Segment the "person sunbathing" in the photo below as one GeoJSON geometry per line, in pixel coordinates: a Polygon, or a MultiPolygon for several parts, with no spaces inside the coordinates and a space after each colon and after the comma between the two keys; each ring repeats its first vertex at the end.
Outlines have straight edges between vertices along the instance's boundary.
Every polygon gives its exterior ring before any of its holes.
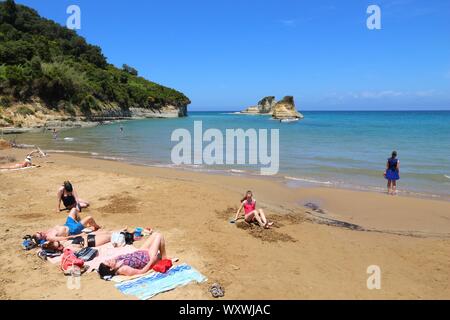
{"type": "Polygon", "coordinates": [[[98,270],[100,277],[103,279],[117,275],[132,276],[146,273],[152,268],[159,259],[166,259],[165,238],[159,233],[153,233],[143,244],[140,250],[127,254],[121,255],[100,264],[98,270]]]}
{"type": "Polygon", "coordinates": [[[69,213],[65,225],[61,226],[61,225],[56,226],[46,231],[42,232],[38,232],[33,235],[33,238],[36,243],[39,243],[43,241],[62,241],[72,239],[82,234],[82,230],[89,227],[94,229],[95,231],[101,228],[90,215],[82,219],[80,217],[77,209],[73,208],[69,213]]]}
{"type": "Polygon", "coordinates": [[[111,242],[112,232],[108,231],[98,231],[88,234],[83,234],[74,238],[72,238],[73,242],[65,242],[58,240],[53,240],[45,242],[42,246],[42,249],[52,251],[62,252],[66,248],[70,248],[75,250],[86,247],[94,247],[103,245],[107,243],[111,242]],[[80,241],[74,241],[76,240],[82,240],[80,241]]]}
{"type": "Polygon", "coordinates": [[[25,168],[33,166],[31,156],[27,156],[23,162],[18,163],[3,167],[0,167],[0,169],[18,169],[25,168]]]}
{"type": "Polygon", "coordinates": [[[234,219],[234,222],[238,220],[238,219],[243,208],[244,210],[244,218],[247,223],[251,223],[256,221],[262,227],[266,228],[266,229],[270,228],[273,224],[273,222],[268,222],[264,212],[262,209],[256,209],[256,201],[253,197],[252,191],[247,191],[246,195],[245,195],[241,201],[241,204],[238,210],[234,219]]]}
{"type": "Polygon", "coordinates": [[[71,183],[69,181],[65,181],[62,186],[58,189],[57,196],[57,212],[61,212],[61,203],[62,201],[66,209],[78,208],[77,210],[81,211],[81,209],[89,206],[89,202],[86,201],[79,198],[71,183]]]}

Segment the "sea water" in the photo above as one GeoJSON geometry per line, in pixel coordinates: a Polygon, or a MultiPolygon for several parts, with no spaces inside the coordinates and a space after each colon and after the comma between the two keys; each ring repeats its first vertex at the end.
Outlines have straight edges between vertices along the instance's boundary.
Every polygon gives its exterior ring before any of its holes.
{"type": "MultiPolygon", "coordinates": [[[[176,143],[171,141],[171,134],[175,129],[184,128],[192,132],[195,121],[201,121],[204,129],[217,128],[225,135],[225,129],[279,129],[280,139],[279,157],[280,167],[276,178],[293,187],[308,185],[349,188],[379,191],[384,190],[386,182],[383,177],[387,159],[393,150],[397,150],[400,161],[400,174],[399,189],[412,194],[432,196],[449,199],[450,195],[450,111],[419,111],[365,112],[359,111],[337,112],[312,112],[304,112],[305,119],[294,123],[281,123],[268,116],[241,115],[230,112],[190,112],[188,117],[172,119],[147,119],[121,122],[89,128],[80,128],[61,131],[57,139],[53,139],[51,131],[23,134],[16,137],[17,142],[35,144],[48,150],[61,151],[74,151],[94,157],[158,166],[173,166],[171,159],[171,151],[176,143]]],[[[260,171],[257,166],[235,165],[209,166],[205,165],[185,166],[186,169],[244,175],[258,175],[260,171]]]]}

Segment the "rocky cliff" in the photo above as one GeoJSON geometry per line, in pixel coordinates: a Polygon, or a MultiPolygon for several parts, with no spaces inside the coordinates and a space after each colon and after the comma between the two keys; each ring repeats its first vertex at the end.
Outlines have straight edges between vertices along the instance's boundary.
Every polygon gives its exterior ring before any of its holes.
{"type": "Polygon", "coordinates": [[[138,70],[126,64],[119,67],[109,63],[101,48],[88,42],[75,31],[39,15],[37,11],[29,7],[17,4],[12,0],[0,1],[0,128],[9,127],[15,130],[45,126],[70,126],[84,121],[94,124],[99,121],[129,118],[155,117],[160,118],[186,116],[187,110],[190,100],[183,93],[140,76],[138,70]]]}
{"type": "Polygon", "coordinates": [[[272,117],[276,119],[282,119],[297,118],[302,119],[303,115],[297,111],[295,106],[294,99],[292,96],[286,96],[280,101],[275,104],[273,108],[272,117]]]}
{"type": "Polygon", "coordinates": [[[274,96],[267,96],[260,100],[256,106],[252,106],[242,111],[241,112],[241,113],[246,114],[271,114],[273,107],[276,103],[275,98],[274,96]]]}
{"type": "Polygon", "coordinates": [[[263,114],[267,114],[272,115],[273,118],[278,119],[297,118],[302,119],[303,115],[297,111],[295,105],[293,96],[288,96],[284,97],[281,101],[277,102],[276,101],[274,96],[268,96],[259,101],[256,106],[252,106],[240,112],[243,114],[252,114],[256,115],[263,114]]]}
{"type": "Polygon", "coordinates": [[[97,110],[93,110],[87,115],[83,113],[76,107],[61,106],[58,108],[51,109],[39,99],[33,99],[26,103],[17,103],[12,105],[7,108],[0,108],[0,127],[4,133],[17,133],[42,128],[61,128],[84,127],[94,126],[103,122],[128,119],[155,118],[174,118],[187,116],[187,105],[176,105],[168,104],[152,108],[140,108],[136,107],[127,109],[121,108],[114,103],[108,104],[104,104],[97,110]]]}

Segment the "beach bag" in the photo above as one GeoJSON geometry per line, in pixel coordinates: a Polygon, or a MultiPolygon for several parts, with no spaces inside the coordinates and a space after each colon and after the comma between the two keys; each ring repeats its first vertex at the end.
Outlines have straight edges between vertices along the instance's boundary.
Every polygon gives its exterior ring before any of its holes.
{"type": "Polygon", "coordinates": [[[120,233],[124,236],[125,242],[128,245],[132,245],[134,241],[134,234],[132,233],[126,232],[122,232],[120,233]]]}
{"type": "Polygon", "coordinates": [[[72,239],[72,244],[77,244],[83,246],[84,246],[84,238],[81,236],[79,236],[72,239]]]}
{"type": "Polygon", "coordinates": [[[95,258],[98,254],[98,250],[90,247],[87,247],[82,249],[75,254],[76,257],[86,262],[91,260],[95,258]]]}
{"type": "Polygon", "coordinates": [[[70,273],[71,268],[74,266],[81,268],[84,266],[84,261],[78,258],[77,257],[71,249],[67,248],[65,248],[61,260],[61,264],[60,266],[62,270],[65,274],[70,273]]]}
{"type": "Polygon", "coordinates": [[[151,268],[155,271],[162,273],[166,273],[172,266],[172,261],[168,259],[163,259],[161,260],[160,260],[151,268]]]}
{"type": "Polygon", "coordinates": [[[26,235],[23,239],[22,246],[23,249],[28,251],[29,250],[33,249],[33,248],[37,247],[37,245],[34,241],[30,235],[26,235]]]}
{"type": "Polygon", "coordinates": [[[111,237],[111,242],[114,247],[120,247],[125,246],[126,242],[125,241],[125,237],[122,233],[116,232],[117,233],[113,233],[111,237]]]}

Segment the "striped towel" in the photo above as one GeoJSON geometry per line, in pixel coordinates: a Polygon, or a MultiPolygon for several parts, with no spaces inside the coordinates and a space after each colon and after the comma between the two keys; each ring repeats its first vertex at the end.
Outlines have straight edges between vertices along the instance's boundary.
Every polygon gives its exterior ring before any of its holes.
{"type": "Polygon", "coordinates": [[[186,264],[181,264],[171,268],[166,274],[155,272],[136,279],[115,284],[115,287],[125,295],[131,295],[135,296],[139,299],[144,300],[149,299],[160,293],[168,291],[180,286],[183,286],[193,281],[200,283],[206,281],[206,277],[199,273],[197,270],[186,264]]]}

